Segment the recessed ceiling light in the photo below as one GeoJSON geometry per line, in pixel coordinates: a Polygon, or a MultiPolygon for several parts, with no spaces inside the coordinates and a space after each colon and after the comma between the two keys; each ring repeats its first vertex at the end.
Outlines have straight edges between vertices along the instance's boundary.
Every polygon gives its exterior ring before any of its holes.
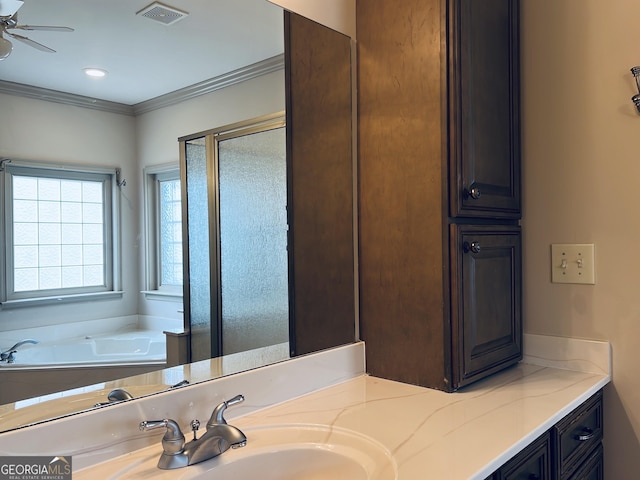
{"type": "Polygon", "coordinates": [[[83,71],[84,71],[86,75],[91,76],[89,77],[100,78],[106,76],[107,72],[106,70],[98,68],[84,68],[83,71]]]}

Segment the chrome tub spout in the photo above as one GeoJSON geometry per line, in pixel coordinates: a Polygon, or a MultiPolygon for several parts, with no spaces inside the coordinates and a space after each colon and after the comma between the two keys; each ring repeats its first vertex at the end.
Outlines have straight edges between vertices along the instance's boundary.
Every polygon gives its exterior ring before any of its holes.
{"type": "Polygon", "coordinates": [[[0,362],[14,363],[15,359],[14,355],[17,351],[17,349],[23,345],[28,344],[36,344],[39,342],[33,339],[26,339],[18,342],[10,348],[4,351],[0,352],[0,362]]]}

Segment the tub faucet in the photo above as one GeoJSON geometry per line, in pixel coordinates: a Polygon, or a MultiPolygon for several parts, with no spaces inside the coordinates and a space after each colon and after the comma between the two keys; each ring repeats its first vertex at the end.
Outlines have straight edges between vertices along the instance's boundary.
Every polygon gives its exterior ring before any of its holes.
{"type": "MultiPolygon", "coordinates": [[[[106,402],[100,402],[95,404],[94,407],[99,407],[112,404],[117,403],[128,400],[134,399],[133,395],[123,388],[115,388],[109,392],[107,397],[108,401],[106,402]]],[[[186,379],[178,383],[169,387],[169,390],[187,385],[189,385],[189,381],[186,379]]]]}
{"type": "Polygon", "coordinates": [[[99,407],[116,403],[117,403],[135,398],[128,391],[122,388],[116,388],[111,390],[107,396],[108,402],[100,402],[95,404],[94,407],[99,407]]]}
{"type": "Polygon", "coordinates": [[[14,363],[15,359],[14,355],[17,351],[18,348],[25,344],[37,344],[38,341],[31,339],[26,339],[17,343],[10,348],[0,353],[0,362],[14,363]]]}
{"type": "Polygon", "coordinates": [[[228,401],[223,402],[216,407],[207,425],[206,431],[200,438],[196,438],[196,433],[200,425],[199,420],[192,420],[191,427],[195,439],[185,443],[184,435],[175,421],[171,419],[167,419],[141,422],[139,426],[141,430],[150,430],[165,427],[166,431],[162,440],[163,452],[158,462],[158,468],[165,470],[180,468],[195,464],[217,456],[232,448],[245,447],[247,439],[243,432],[234,426],[228,425],[224,419],[223,414],[227,407],[245,400],[241,394],[228,401]]]}
{"type": "Polygon", "coordinates": [[[110,402],[118,402],[127,400],[135,398],[128,391],[122,388],[115,388],[109,392],[107,397],[110,402]]]}

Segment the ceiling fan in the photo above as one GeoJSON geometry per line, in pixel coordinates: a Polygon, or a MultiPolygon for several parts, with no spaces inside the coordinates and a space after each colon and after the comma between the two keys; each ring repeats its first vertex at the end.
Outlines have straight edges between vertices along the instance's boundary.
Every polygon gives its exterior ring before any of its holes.
{"type": "Polygon", "coordinates": [[[4,38],[4,34],[11,38],[22,42],[44,52],[53,53],[56,51],[25,36],[13,32],[12,30],[22,30],[33,31],[37,30],[44,31],[51,31],[70,32],[74,30],[70,27],[58,26],[46,26],[24,25],[19,24],[17,18],[17,12],[24,2],[20,0],[0,0],[0,60],[3,60],[11,54],[13,47],[12,43],[8,39],[4,38]]]}

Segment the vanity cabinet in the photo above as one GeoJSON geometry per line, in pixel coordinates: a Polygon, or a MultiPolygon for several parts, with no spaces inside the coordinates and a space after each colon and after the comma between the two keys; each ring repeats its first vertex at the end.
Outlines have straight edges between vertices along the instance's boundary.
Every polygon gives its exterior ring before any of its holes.
{"type": "Polygon", "coordinates": [[[489,478],[492,480],[550,480],[552,477],[552,457],[550,431],[540,437],[503,466],[489,478]]]}
{"type": "Polygon", "coordinates": [[[522,356],[521,282],[519,68],[518,0],[358,0],[355,5],[358,36],[359,233],[360,335],[365,340],[369,374],[450,392],[519,361],[522,356]]]}
{"type": "Polygon", "coordinates": [[[492,474],[487,480],[604,480],[602,439],[603,435],[603,414],[602,391],[600,390],[590,398],[492,474]]]}
{"type": "Polygon", "coordinates": [[[600,442],[594,450],[579,467],[574,474],[569,477],[570,480],[604,480],[603,446],[600,442]]]}
{"type": "Polygon", "coordinates": [[[553,427],[551,431],[555,454],[555,464],[554,468],[557,480],[598,479],[603,479],[602,445],[603,431],[603,411],[602,392],[600,391],[581,406],[553,427]]]}

